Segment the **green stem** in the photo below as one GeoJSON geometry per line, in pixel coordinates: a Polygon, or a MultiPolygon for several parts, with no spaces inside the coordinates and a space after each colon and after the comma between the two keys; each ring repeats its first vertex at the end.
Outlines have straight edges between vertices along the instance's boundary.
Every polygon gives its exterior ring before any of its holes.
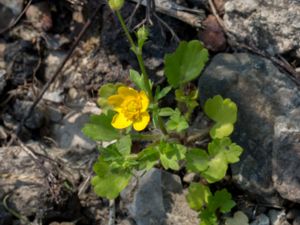
{"type": "Polygon", "coordinates": [[[126,36],[129,41],[131,46],[133,49],[134,53],[137,53],[135,52],[136,50],[136,46],[132,38],[126,25],[123,19],[122,15],[121,15],[119,10],[117,10],[116,13],[117,16],[119,21],[120,21],[122,28],[124,31],[126,36]]]}
{"type": "Polygon", "coordinates": [[[147,141],[160,140],[162,136],[161,134],[149,134],[133,133],[135,134],[131,134],[132,139],[135,141],[147,141]]]}
{"type": "MultiPolygon", "coordinates": [[[[148,73],[147,73],[142,55],[142,47],[137,46],[133,40],[121,14],[119,10],[117,10],[116,13],[117,16],[119,21],[131,46],[132,51],[134,52],[137,58],[141,72],[143,75],[144,83],[150,102],[153,102],[153,97],[150,85],[148,73]]],[[[164,134],[167,134],[167,132],[162,120],[158,115],[158,123],[159,127],[164,134]]]]}
{"type": "Polygon", "coordinates": [[[136,54],[140,68],[143,75],[145,87],[146,87],[150,101],[153,102],[153,98],[151,89],[148,75],[146,69],[144,65],[144,62],[142,56],[142,49],[139,49],[138,47],[138,52],[136,54]]]}
{"type": "Polygon", "coordinates": [[[153,101],[153,97],[151,89],[149,83],[149,79],[144,63],[142,56],[142,49],[137,46],[133,40],[121,14],[120,15],[120,11],[116,11],[116,14],[121,24],[122,28],[124,31],[126,36],[130,43],[131,47],[137,58],[139,65],[140,68],[144,78],[144,82],[148,96],[151,102],[153,101]]]}

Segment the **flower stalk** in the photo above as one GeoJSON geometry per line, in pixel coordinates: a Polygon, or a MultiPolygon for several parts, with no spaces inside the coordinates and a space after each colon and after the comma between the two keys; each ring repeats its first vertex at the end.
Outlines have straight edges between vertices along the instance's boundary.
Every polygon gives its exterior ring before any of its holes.
{"type": "Polygon", "coordinates": [[[147,94],[151,102],[153,101],[153,97],[151,89],[148,81],[149,79],[148,74],[146,70],[142,56],[142,49],[140,46],[136,45],[131,36],[129,31],[121,14],[119,10],[117,10],[116,13],[117,17],[120,22],[121,26],[124,31],[127,38],[131,46],[132,51],[134,52],[137,58],[139,65],[140,68],[144,78],[144,83],[146,88],[147,94]]]}

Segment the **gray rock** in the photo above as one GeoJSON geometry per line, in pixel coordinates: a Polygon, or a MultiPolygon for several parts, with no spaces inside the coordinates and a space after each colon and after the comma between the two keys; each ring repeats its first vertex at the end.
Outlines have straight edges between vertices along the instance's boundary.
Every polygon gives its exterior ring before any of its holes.
{"type": "Polygon", "coordinates": [[[44,96],[43,94],[43,99],[49,101],[53,102],[54,103],[62,103],[64,100],[63,90],[59,90],[55,91],[49,91],[45,92],[44,96]]]}
{"type": "Polygon", "coordinates": [[[13,224],[13,215],[6,211],[6,210],[2,204],[0,206],[0,224],[3,225],[9,224],[13,224]]]}
{"type": "Polygon", "coordinates": [[[275,187],[282,197],[289,200],[300,203],[300,139],[300,108],[293,110],[286,118],[285,116],[277,117],[275,121],[274,132],[273,153],[272,158],[273,170],[273,174],[272,176],[275,187]]]}
{"type": "Polygon", "coordinates": [[[58,143],[59,147],[64,148],[68,148],[77,147],[85,149],[93,149],[96,147],[96,143],[85,136],[84,135],[81,131],[85,123],[89,122],[89,114],[84,113],[76,112],[73,111],[65,116],[63,120],[62,120],[60,124],[54,124],[53,129],[52,131],[54,140],[58,143]]]}
{"type": "Polygon", "coordinates": [[[60,109],[56,107],[51,106],[47,106],[47,109],[45,110],[46,115],[49,120],[49,121],[57,123],[61,122],[62,118],[63,120],[63,115],[60,109]]]}
{"type": "Polygon", "coordinates": [[[161,186],[161,171],[157,170],[158,169],[154,169],[143,176],[139,182],[139,186],[134,197],[132,208],[132,214],[134,219],[138,225],[148,225],[161,224],[165,224],[166,216],[163,199],[163,194],[161,186]]]}
{"type": "Polygon", "coordinates": [[[76,111],[72,111],[65,116],[62,121],[58,124],[54,124],[52,128],[53,139],[56,141],[61,148],[72,148],[72,147],[91,150],[95,149],[97,143],[93,141],[85,136],[81,131],[85,123],[89,122],[89,117],[91,113],[96,114],[100,114],[101,110],[97,107],[95,103],[86,102],[85,105],[81,106],[80,110],[76,111]]]}
{"type": "Polygon", "coordinates": [[[300,2],[297,0],[279,0],[275,1],[271,0],[230,0],[225,3],[225,8],[224,23],[226,27],[233,35],[235,41],[253,46],[272,55],[285,53],[292,51],[296,53],[299,58],[300,54],[300,2]]]}
{"type": "Polygon", "coordinates": [[[16,86],[24,83],[31,80],[33,76],[39,68],[39,56],[38,52],[35,47],[31,41],[18,40],[14,42],[7,45],[4,52],[4,60],[5,62],[7,75],[10,79],[12,84],[16,86]]]}
{"type": "Polygon", "coordinates": [[[300,209],[296,208],[293,208],[289,210],[286,216],[288,220],[293,220],[297,217],[300,217],[300,209]]]}
{"type": "Polygon", "coordinates": [[[300,225],[300,215],[298,218],[297,216],[294,220],[292,225],[300,225]]]}
{"type": "Polygon", "coordinates": [[[254,220],[256,221],[251,222],[250,225],[270,225],[270,221],[268,217],[264,214],[259,214],[261,215],[258,215],[256,219],[254,220]]]}
{"type": "Polygon", "coordinates": [[[176,175],[154,168],[150,171],[140,178],[139,182],[134,181],[121,193],[122,200],[127,203],[131,215],[137,225],[167,225],[172,224],[177,225],[181,224],[190,225],[198,224],[197,213],[190,209],[186,201],[180,178],[176,175]],[[139,185],[136,187],[135,187],[137,183],[139,185]]]}
{"type": "MultiPolygon", "coordinates": [[[[68,182],[71,187],[77,187],[83,178],[81,174],[88,173],[88,162],[92,159],[97,157],[97,151],[87,151],[83,152],[78,149],[73,149],[69,151],[65,149],[52,148],[33,142],[25,145],[34,152],[34,157],[19,146],[7,147],[0,147],[0,157],[1,161],[0,174],[0,200],[7,196],[7,203],[10,208],[23,216],[27,216],[39,217],[35,219],[46,219],[52,215],[58,215],[55,208],[66,207],[65,204],[71,196],[67,194],[71,190],[65,191],[64,182],[68,182]]],[[[74,216],[80,204],[73,200],[73,204],[64,210],[70,210],[70,215],[74,216]]],[[[2,208],[0,204],[0,224],[12,224],[10,223],[1,223],[1,221],[9,221],[10,217],[1,212],[2,208]]]]}
{"type": "Polygon", "coordinates": [[[23,0],[0,0],[0,30],[4,29],[9,26],[9,24],[13,21],[15,17],[19,15],[22,10],[23,6],[23,0]]]}
{"type": "Polygon", "coordinates": [[[290,225],[290,224],[287,220],[285,211],[283,210],[277,210],[271,209],[268,213],[268,215],[270,219],[270,225],[290,225]]]}
{"type": "Polygon", "coordinates": [[[190,183],[195,182],[196,178],[197,180],[198,175],[195,173],[189,173],[185,174],[185,176],[183,177],[183,181],[190,184],[190,183]]]}
{"type": "Polygon", "coordinates": [[[8,136],[7,133],[6,133],[4,128],[2,128],[4,127],[0,125],[0,140],[4,140],[7,139],[8,136]]]}
{"type": "MultiPolygon", "coordinates": [[[[290,111],[300,106],[300,93],[296,84],[288,78],[289,76],[281,72],[268,60],[252,54],[240,53],[242,54],[219,54],[214,57],[202,75],[199,81],[199,87],[202,103],[209,97],[219,94],[226,98],[230,98],[239,105],[238,119],[232,139],[243,147],[245,151],[241,157],[241,161],[231,166],[234,180],[240,188],[252,194],[257,200],[272,204],[280,204],[281,200],[277,193],[272,180],[272,164],[274,125],[277,116],[287,117],[290,111]]],[[[282,148],[277,150],[284,154],[288,150],[282,148]]],[[[296,174],[292,175],[297,179],[296,174]]],[[[296,200],[296,195],[293,200],[296,200]]]]}
{"type": "MultiPolygon", "coordinates": [[[[35,107],[32,113],[29,117],[25,122],[25,126],[30,129],[37,129],[42,127],[44,123],[45,119],[44,114],[41,108],[37,106],[38,107],[35,107]]],[[[14,113],[15,120],[22,121],[24,117],[29,110],[33,103],[29,101],[25,101],[17,100],[16,101],[13,107],[14,113]]]]}
{"type": "Polygon", "coordinates": [[[22,10],[23,6],[23,0],[0,0],[0,4],[1,4],[3,8],[4,6],[8,8],[12,11],[14,15],[18,15],[22,10]]]}
{"type": "Polygon", "coordinates": [[[45,77],[47,80],[51,79],[51,78],[64,59],[66,57],[67,53],[63,51],[50,51],[49,54],[45,60],[46,67],[45,68],[45,77]]]}
{"type": "Polygon", "coordinates": [[[3,92],[6,85],[6,81],[5,77],[6,71],[5,70],[1,70],[0,68],[0,97],[3,92]]]}

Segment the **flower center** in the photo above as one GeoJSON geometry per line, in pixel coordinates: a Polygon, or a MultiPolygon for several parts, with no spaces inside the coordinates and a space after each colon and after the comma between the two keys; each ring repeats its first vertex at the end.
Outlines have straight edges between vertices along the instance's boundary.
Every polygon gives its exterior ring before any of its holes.
{"type": "Polygon", "coordinates": [[[123,112],[126,117],[131,120],[134,119],[135,119],[139,116],[141,107],[140,101],[139,103],[136,99],[131,99],[125,102],[124,110],[123,112]]]}

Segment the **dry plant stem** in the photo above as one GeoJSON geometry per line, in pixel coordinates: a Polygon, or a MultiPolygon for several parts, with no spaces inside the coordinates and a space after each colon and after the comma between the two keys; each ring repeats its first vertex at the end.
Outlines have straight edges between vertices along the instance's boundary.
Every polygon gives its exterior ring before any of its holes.
{"type": "Polygon", "coordinates": [[[109,220],[108,225],[115,225],[116,210],[115,205],[115,200],[110,200],[109,203],[109,220]]]}
{"type": "Polygon", "coordinates": [[[27,225],[30,225],[30,223],[27,217],[23,216],[14,210],[9,207],[7,203],[7,201],[10,196],[8,193],[3,199],[2,204],[6,210],[7,211],[15,217],[19,219],[20,221],[21,222],[27,225]]]}
{"type": "Polygon", "coordinates": [[[132,139],[135,141],[154,141],[159,140],[163,137],[162,136],[161,134],[145,134],[138,133],[134,134],[131,134],[132,139]]]}
{"type": "Polygon", "coordinates": [[[216,18],[221,27],[222,27],[225,33],[226,29],[223,21],[218,14],[218,13],[214,4],[212,0],[209,0],[209,4],[211,8],[213,14],[216,18]]]}
{"type": "Polygon", "coordinates": [[[76,38],[74,43],[69,51],[67,55],[51,78],[46,84],[43,88],[41,92],[32,105],[26,113],[21,123],[21,126],[18,127],[17,132],[18,133],[20,132],[26,121],[32,113],[34,109],[40,101],[45,93],[58,76],[68,60],[69,60],[75,49],[78,45],[79,42],[91,24],[94,18],[103,5],[104,4],[99,4],[98,8],[95,11],[91,18],[87,21],[82,29],[76,38]]]}
{"type": "MultiPolygon", "coordinates": [[[[186,23],[194,27],[201,28],[202,28],[202,22],[204,18],[205,14],[204,10],[192,10],[188,8],[179,5],[174,2],[175,1],[169,0],[155,0],[155,11],[159,12],[166,15],[173,17],[186,23]]],[[[147,6],[147,0],[130,0],[136,3],[140,2],[141,5],[146,6],[147,6]]]]}
{"type": "Polygon", "coordinates": [[[197,131],[197,133],[194,133],[190,134],[186,141],[188,143],[192,143],[198,140],[203,138],[204,137],[208,135],[211,128],[212,127],[207,127],[209,128],[202,129],[197,131]]]}
{"type": "Polygon", "coordinates": [[[32,0],[29,0],[29,1],[23,10],[13,22],[5,28],[0,31],[0,35],[4,33],[16,25],[22,17],[26,12],[31,4],[32,2],[32,0]]]}

